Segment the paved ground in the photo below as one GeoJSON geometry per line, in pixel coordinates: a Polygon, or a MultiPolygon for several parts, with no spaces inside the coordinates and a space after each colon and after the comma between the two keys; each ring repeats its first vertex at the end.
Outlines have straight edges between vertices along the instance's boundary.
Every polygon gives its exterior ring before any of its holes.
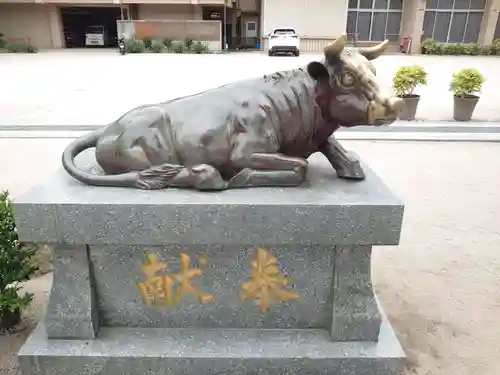
{"type": "MultiPolygon", "coordinates": [[[[244,78],[257,76],[274,71],[298,67],[322,56],[310,54],[304,54],[298,58],[292,57],[271,57],[258,53],[234,53],[226,55],[202,55],[148,54],[120,56],[114,51],[65,51],[47,52],[32,55],[10,54],[0,54],[0,70],[2,74],[2,87],[0,91],[0,125],[38,125],[45,124],[68,125],[100,125],[108,123],[132,107],[144,103],[161,101],[181,95],[192,93],[244,78]]],[[[480,69],[488,78],[474,116],[477,121],[500,121],[500,109],[497,90],[500,85],[498,70],[500,57],[461,57],[386,55],[375,61],[379,76],[386,87],[390,87],[392,77],[396,68],[403,65],[421,64],[429,73],[429,86],[418,91],[422,96],[417,118],[431,120],[450,120],[452,115],[452,98],[448,90],[449,81],[453,72],[459,68],[474,67],[480,69]]]]}
{"type": "MultiPolygon", "coordinates": [[[[344,141],[344,145],[358,152],[386,182],[406,203],[401,246],[377,248],[374,253],[373,271],[375,287],[409,358],[406,374],[429,375],[498,375],[500,371],[500,319],[500,277],[500,253],[497,248],[500,241],[500,228],[498,214],[500,210],[500,145],[483,143],[435,143],[344,141]]],[[[20,194],[59,166],[60,154],[68,140],[16,140],[0,139],[0,186],[9,188],[14,195],[20,194]]],[[[37,300],[27,313],[23,331],[15,335],[0,337],[0,374],[18,375],[13,356],[38,318],[46,300],[51,281],[50,274],[30,282],[28,288],[37,293],[37,300]]]]}

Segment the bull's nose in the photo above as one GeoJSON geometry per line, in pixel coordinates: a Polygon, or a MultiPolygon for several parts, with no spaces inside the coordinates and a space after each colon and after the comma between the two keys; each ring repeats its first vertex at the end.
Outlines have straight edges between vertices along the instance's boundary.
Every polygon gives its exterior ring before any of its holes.
{"type": "Polygon", "coordinates": [[[403,99],[396,97],[394,97],[390,99],[389,103],[389,107],[394,116],[398,116],[401,112],[403,109],[405,104],[403,99]]]}

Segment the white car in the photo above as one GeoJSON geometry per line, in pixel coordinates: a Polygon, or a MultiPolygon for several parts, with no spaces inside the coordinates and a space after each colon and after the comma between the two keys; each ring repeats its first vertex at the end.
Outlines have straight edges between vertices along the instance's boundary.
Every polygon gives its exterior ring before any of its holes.
{"type": "Polygon", "coordinates": [[[105,46],[106,40],[106,29],[102,26],[98,25],[100,26],[89,26],[86,28],[85,37],[85,42],[86,46],[105,46]]]}
{"type": "Polygon", "coordinates": [[[281,27],[279,28],[274,28],[269,35],[269,46],[268,55],[271,56],[275,55],[277,53],[292,53],[296,56],[299,56],[300,52],[300,38],[295,29],[290,27],[281,27]]]}

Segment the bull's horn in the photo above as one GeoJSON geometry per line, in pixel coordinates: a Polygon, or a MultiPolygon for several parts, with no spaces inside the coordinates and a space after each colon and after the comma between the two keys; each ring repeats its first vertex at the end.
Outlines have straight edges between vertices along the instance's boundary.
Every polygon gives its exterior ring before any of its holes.
{"type": "Polygon", "coordinates": [[[347,39],[347,34],[344,32],[334,41],[325,46],[324,51],[325,56],[337,56],[341,54],[345,46],[347,39]]]}
{"type": "Polygon", "coordinates": [[[373,60],[377,58],[383,54],[386,50],[388,46],[389,42],[390,41],[386,39],[386,40],[379,44],[375,46],[371,47],[361,48],[359,49],[359,53],[369,60],[373,60]]]}

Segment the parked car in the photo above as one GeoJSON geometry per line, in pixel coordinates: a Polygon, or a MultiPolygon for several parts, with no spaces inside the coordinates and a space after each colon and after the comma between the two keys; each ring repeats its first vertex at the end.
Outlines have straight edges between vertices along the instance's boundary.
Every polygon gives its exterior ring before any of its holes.
{"type": "Polygon", "coordinates": [[[104,47],[106,44],[107,36],[107,32],[104,26],[99,25],[87,26],[85,34],[85,46],[99,46],[104,47]]]}
{"type": "Polygon", "coordinates": [[[300,38],[295,29],[290,27],[281,27],[279,28],[274,28],[269,35],[269,46],[268,55],[271,56],[275,55],[277,53],[292,53],[296,56],[299,56],[300,52],[300,38]]]}

